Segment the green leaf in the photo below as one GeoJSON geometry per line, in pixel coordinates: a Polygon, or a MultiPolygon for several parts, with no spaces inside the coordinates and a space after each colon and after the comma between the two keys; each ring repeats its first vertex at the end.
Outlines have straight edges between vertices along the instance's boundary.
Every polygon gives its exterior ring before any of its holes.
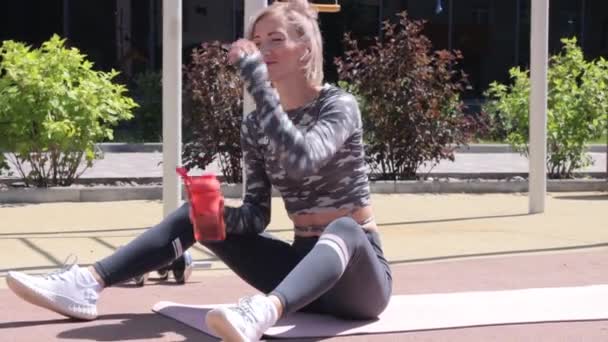
{"type": "Polygon", "coordinates": [[[112,126],[120,121],[132,118],[132,111],[136,106],[135,102],[127,96],[125,87],[112,81],[117,74],[115,71],[107,72],[92,69],[93,65],[78,49],[65,47],[65,39],[55,34],[38,48],[31,48],[22,43],[13,41],[4,41],[0,47],[0,118],[11,123],[9,131],[0,127],[0,146],[5,146],[22,155],[36,155],[36,158],[25,158],[21,162],[33,164],[28,169],[36,169],[45,171],[21,175],[30,182],[37,186],[60,185],[67,185],[74,179],[76,166],[84,156],[92,162],[94,155],[84,150],[84,146],[91,146],[108,136],[112,136],[112,126]],[[56,184],[52,184],[53,180],[44,177],[52,169],[60,170],[56,184]],[[62,157],[51,158],[50,151],[62,157]]]}
{"type": "MultiPolygon", "coordinates": [[[[562,38],[563,47],[560,53],[551,57],[548,73],[548,92],[547,131],[548,151],[547,166],[550,171],[550,177],[571,177],[573,169],[568,165],[584,165],[588,160],[583,147],[606,127],[605,117],[608,112],[608,90],[606,86],[608,77],[608,66],[603,59],[592,61],[585,61],[581,48],[577,46],[576,38],[562,38]],[[563,173],[550,170],[568,170],[563,173]]],[[[491,83],[485,93],[489,98],[483,109],[494,114],[498,127],[506,129],[508,141],[514,149],[526,154],[528,149],[528,127],[529,115],[528,111],[529,87],[528,72],[513,67],[510,71],[512,84],[503,84],[491,83]]]]}

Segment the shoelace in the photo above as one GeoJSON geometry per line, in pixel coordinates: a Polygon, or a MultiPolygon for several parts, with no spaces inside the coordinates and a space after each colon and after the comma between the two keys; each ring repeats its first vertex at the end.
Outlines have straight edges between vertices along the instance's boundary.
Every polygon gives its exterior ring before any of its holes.
{"type": "Polygon", "coordinates": [[[239,300],[238,305],[229,309],[231,309],[239,314],[251,323],[255,324],[259,323],[259,321],[255,314],[255,310],[253,307],[252,302],[250,297],[246,297],[239,300]]]}
{"type": "Polygon", "coordinates": [[[48,280],[67,280],[66,276],[65,275],[73,266],[77,264],[77,256],[76,256],[72,254],[68,255],[64,261],[62,268],[52,272],[43,275],[44,278],[48,280]],[[71,263],[68,261],[72,261],[71,263]]]}

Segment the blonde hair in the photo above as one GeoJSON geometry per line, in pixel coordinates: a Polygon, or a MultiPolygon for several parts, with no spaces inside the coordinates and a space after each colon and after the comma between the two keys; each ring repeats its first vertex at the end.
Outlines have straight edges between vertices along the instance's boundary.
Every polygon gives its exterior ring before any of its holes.
{"type": "Polygon", "coordinates": [[[276,15],[286,19],[288,24],[294,27],[299,39],[308,45],[309,53],[305,64],[303,68],[305,72],[305,76],[307,80],[316,85],[321,85],[324,79],[323,68],[323,52],[322,39],[318,23],[318,12],[305,0],[275,1],[271,5],[265,8],[252,17],[246,32],[246,37],[251,40],[253,37],[253,30],[256,24],[263,18],[269,15],[276,15]]]}

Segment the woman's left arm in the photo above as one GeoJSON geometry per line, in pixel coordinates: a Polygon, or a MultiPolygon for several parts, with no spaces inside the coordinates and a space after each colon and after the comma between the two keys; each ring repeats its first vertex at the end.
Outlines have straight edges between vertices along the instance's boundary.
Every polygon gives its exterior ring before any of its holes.
{"type": "Polygon", "coordinates": [[[257,106],[258,120],[265,134],[269,139],[274,148],[282,167],[290,178],[299,178],[312,175],[329,161],[346,141],[361,124],[360,113],[356,99],[348,93],[341,93],[335,98],[330,99],[321,107],[318,120],[304,133],[297,129],[281,106],[278,96],[270,84],[265,63],[263,62],[260,54],[256,53],[242,58],[239,64],[242,76],[257,106]]]}

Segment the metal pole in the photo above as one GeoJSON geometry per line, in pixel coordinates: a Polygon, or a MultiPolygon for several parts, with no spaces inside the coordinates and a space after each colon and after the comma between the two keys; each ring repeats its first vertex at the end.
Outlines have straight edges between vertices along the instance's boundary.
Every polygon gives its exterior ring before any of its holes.
{"type": "Polygon", "coordinates": [[[163,121],[163,213],[165,217],[175,210],[181,202],[181,184],[178,180],[175,169],[181,165],[181,129],[182,105],[181,100],[182,78],[181,70],[182,66],[182,0],[163,0],[163,38],[162,47],[163,51],[162,70],[163,121]]]}
{"type": "MultiPolygon", "coordinates": [[[[251,17],[258,12],[264,8],[268,6],[267,0],[245,0],[244,3],[244,30],[246,31],[248,27],[251,17]]],[[[244,96],[243,101],[243,116],[251,112],[255,109],[255,103],[251,97],[245,89],[243,92],[244,96]]],[[[246,166],[243,162],[242,172],[244,173],[242,175],[243,189],[242,193],[244,197],[245,192],[246,176],[246,166]]]]}
{"type": "Polygon", "coordinates": [[[529,153],[529,213],[543,213],[545,208],[546,186],[546,133],[547,111],[547,67],[548,60],[549,0],[533,0],[531,4],[530,76],[531,80],[529,127],[530,148],[529,153]]]}

